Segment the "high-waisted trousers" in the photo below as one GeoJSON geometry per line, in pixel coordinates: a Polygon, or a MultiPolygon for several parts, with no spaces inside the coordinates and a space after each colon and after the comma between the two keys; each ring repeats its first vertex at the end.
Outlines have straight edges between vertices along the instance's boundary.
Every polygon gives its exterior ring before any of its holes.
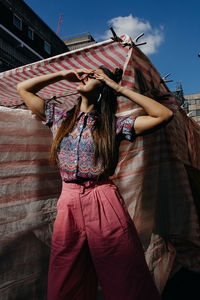
{"type": "Polygon", "coordinates": [[[119,192],[117,187],[111,182],[98,182],[89,181],[82,184],[68,183],[63,182],[63,186],[61,194],[57,204],[57,216],[54,224],[48,278],[48,300],[96,300],[97,294],[98,282],[100,284],[105,300],[157,300],[161,298],[155,286],[145,260],[143,249],[137,234],[135,227],[126,207],[125,203],[119,192]]]}

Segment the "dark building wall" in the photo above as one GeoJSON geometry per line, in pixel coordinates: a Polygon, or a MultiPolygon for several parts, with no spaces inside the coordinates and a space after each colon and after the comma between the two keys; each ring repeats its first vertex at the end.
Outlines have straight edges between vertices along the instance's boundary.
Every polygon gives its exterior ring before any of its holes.
{"type": "Polygon", "coordinates": [[[0,0],[0,60],[2,57],[3,60],[11,63],[11,67],[15,67],[53,56],[62,53],[67,52],[68,48],[60,38],[56,35],[24,1],[20,0],[0,0]],[[13,21],[14,16],[21,21],[21,28],[16,27],[13,21]],[[27,32],[31,29],[33,32],[33,39],[31,39],[27,32]],[[47,41],[47,46],[50,45],[50,51],[45,51],[45,46],[44,46],[47,41]],[[23,43],[20,43],[15,37],[21,40],[23,43]],[[8,33],[10,32],[15,36],[13,37],[8,33]],[[22,45],[24,43],[27,45],[22,45]],[[31,49],[28,49],[29,46],[31,49]],[[33,51],[29,51],[32,49],[33,51]]]}

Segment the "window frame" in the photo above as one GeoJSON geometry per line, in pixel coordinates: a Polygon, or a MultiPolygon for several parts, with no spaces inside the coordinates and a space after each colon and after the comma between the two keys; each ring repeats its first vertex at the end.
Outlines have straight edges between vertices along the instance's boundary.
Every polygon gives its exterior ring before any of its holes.
{"type": "Polygon", "coordinates": [[[44,49],[46,53],[51,54],[51,44],[49,43],[45,40],[44,41],[44,49]],[[45,48],[45,44],[46,45],[49,47],[49,51],[45,48]]]}
{"type": "Polygon", "coordinates": [[[17,28],[22,31],[22,19],[19,17],[14,13],[13,16],[13,25],[17,28]],[[18,19],[20,24],[19,28],[17,24],[17,23],[14,22],[15,19],[18,19]]]}
{"type": "Polygon", "coordinates": [[[34,30],[30,27],[28,27],[28,37],[30,40],[34,40],[34,30]],[[32,37],[29,36],[29,31],[33,32],[32,33],[32,37]]]}

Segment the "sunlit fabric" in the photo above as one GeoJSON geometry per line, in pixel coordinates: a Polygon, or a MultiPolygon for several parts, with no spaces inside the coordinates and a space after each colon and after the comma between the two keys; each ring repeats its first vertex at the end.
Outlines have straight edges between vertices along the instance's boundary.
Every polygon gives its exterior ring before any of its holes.
{"type": "MultiPolygon", "coordinates": [[[[15,109],[8,106],[16,106],[21,104],[21,100],[17,93],[16,88],[17,83],[31,77],[61,70],[75,68],[96,68],[103,64],[109,68],[122,67],[124,72],[121,84],[137,91],[142,92],[165,105],[174,112],[174,118],[166,126],[148,134],[136,138],[134,142],[125,141],[121,142],[119,161],[113,180],[123,196],[128,210],[134,222],[144,249],[148,265],[158,289],[162,291],[170,274],[183,267],[196,271],[200,271],[200,231],[197,206],[200,192],[198,186],[200,163],[200,129],[196,122],[189,118],[181,108],[178,100],[162,81],[160,75],[150,61],[137,47],[126,44],[131,42],[128,37],[124,36],[125,44],[111,40],[96,44],[83,49],[70,52],[29,65],[5,72],[0,74],[0,103],[6,107],[0,107],[1,155],[1,201],[0,205],[1,219],[0,232],[1,236],[0,245],[1,264],[0,281],[0,293],[4,299],[10,299],[9,295],[17,299],[45,299],[49,249],[53,223],[56,213],[56,203],[61,190],[61,180],[58,170],[49,168],[48,163],[49,150],[52,139],[50,130],[44,126],[40,120],[22,106],[15,109]]],[[[63,80],[47,87],[38,93],[43,99],[48,99],[55,95],[60,96],[75,93],[77,84],[63,80]]],[[[119,109],[117,115],[122,116],[131,114],[144,115],[143,109],[123,97],[118,98],[119,109]]],[[[77,94],[69,97],[59,98],[62,107],[67,111],[76,102],[77,94]]]]}

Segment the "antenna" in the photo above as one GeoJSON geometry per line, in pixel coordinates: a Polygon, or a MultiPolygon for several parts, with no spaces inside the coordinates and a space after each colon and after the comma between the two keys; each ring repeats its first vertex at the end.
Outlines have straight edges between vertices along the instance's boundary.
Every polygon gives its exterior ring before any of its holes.
{"type": "Polygon", "coordinates": [[[59,22],[58,23],[57,34],[59,37],[60,25],[61,27],[61,22],[63,15],[64,14],[60,14],[59,22]]]}

